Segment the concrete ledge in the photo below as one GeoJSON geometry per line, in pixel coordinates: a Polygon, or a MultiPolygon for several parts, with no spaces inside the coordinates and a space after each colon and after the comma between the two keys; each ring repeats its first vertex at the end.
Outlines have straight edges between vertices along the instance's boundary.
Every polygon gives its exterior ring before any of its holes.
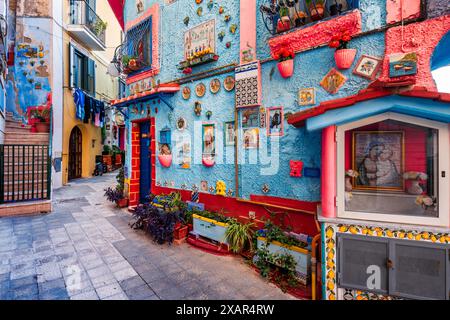
{"type": "Polygon", "coordinates": [[[52,211],[52,205],[51,200],[44,200],[46,201],[25,202],[0,205],[0,217],[11,217],[32,215],[48,213],[52,211]]]}

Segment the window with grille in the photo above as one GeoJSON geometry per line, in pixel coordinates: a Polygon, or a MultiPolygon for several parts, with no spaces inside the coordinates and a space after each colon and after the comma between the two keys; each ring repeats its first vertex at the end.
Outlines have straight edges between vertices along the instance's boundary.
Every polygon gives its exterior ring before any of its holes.
{"type": "Polygon", "coordinates": [[[137,59],[138,65],[142,67],[142,69],[146,68],[151,67],[152,63],[152,19],[150,16],[149,18],[141,22],[128,31],[126,35],[126,42],[125,47],[126,55],[131,59],[137,59]]]}
{"type": "Polygon", "coordinates": [[[382,238],[371,238],[349,235],[338,235],[338,251],[337,260],[338,272],[337,276],[339,288],[353,289],[411,299],[433,299],[448,300],[450,293],[450,245],[445,245],[413,241],[382,238]]]}

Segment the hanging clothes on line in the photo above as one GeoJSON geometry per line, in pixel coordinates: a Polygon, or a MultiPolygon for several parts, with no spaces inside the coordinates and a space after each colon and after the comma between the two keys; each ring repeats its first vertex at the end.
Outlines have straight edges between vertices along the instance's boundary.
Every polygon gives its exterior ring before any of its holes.
{"type": "Polygon", "coordinates": [[[74,90],[73,95],[75,105],[76,109],[76,118],[82,121],[84,120],[85,116],[85,94],[82,90],[77,88],[77,89],[74,90]]]}
{"type": "Polygon", "coordinates": [[[76,111],[76,118],[82,121],[86,124],[90,123],[98,127],[103,127],[106,114],[105,107],[105,102],[96,99],[78,87],[73,90],[73,94],[76,111]]]}

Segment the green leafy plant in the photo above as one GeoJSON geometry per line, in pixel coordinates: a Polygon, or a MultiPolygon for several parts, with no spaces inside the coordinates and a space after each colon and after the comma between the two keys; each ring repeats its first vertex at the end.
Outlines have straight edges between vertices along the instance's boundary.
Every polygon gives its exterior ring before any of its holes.
{"type": "Polygon", "coordinates": [[[234,253],[241,253],[243,250],[248,249],[253,250],[253,240],[254,234],[253,229],[254,223],[247,224],[243,224],[234,219],[229,222],[229,225],[226,231],[226,238],[230,248],[234,253]]]}
{"type": "Polygon", "coordinates": [[[94,31],[97,36],[101,35],[106,29],[108,25],[108,23],[103,21],[99,19],[93,24],[93,27],[94,31]]]}

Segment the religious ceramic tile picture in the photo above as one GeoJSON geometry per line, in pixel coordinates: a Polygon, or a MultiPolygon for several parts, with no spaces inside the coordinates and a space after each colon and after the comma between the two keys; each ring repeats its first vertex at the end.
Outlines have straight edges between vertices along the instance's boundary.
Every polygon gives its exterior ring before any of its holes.
{"type": "Polygon", "coordinates": [[[229,92],[233,90],[235,86],[235,80],[234,76],[227,76],[224,81],[224,86],[225,90],[229,92]]]}
{"type": "Polygon", "coordinates": [[[216,152],[215,147],[215,139],[216,141],[215,134],[215,125],[211,124],[206,124],[204,125],[203,126],[203,131],[202,135],[203,139],[202,148],[203,155],[215,155],[216,152]]]}
{"type": "Polygon", "coordinates": [[[197,85],[195,89],[196,94],[198,97],[202,97],[204,96],[206,92],[206,88],[204,84],[202,83],[201,83],[197,85]]]}
{"type": "Polygon", "coordinates": [[[355,131],[353,134],[353,158],[352,156],[353,170],[359,174],[353,180],[353,189],[372,190],[392,190],[403,191],[404,180],[402,179],[404,164],[404,152],[405,148],[404,141],[404,131],[355,131]]]}
{"type": "Polygon", "coordinates": [[[187,127],[187,123],[185,119],[181,117],[177,120],[176,126],[178,130],[182,131],[186,129],[187,127]]]}
{"type": "Polygon", "coordinates": [[[186,86],[182,89],[182,93],[183,99],[188,100],[191,96],[191,91],[190,87],[186,86]]]}
{"type": "Polygon", "coordinates": [[[345,76],[334,68],[332,68],[329,72],[323,79],[320,84],[325,90],[331,94],[336,94],[339,90],[345,83],[347,79],[345,76]]]}
{"type": "Polygon", "coordinates": [[[268,136],[282,136],[284,133],[284,120],[283,107],[271,107],[273,108],[268,108],[267,114],[268,120],[267,130],[268,136]]]}
{"type": "Polygon", "coordinates": [[[259,127],[259,108],[247,108],[242,111],[241,116],[241,122],[242,128],[248,128],[259,127]]]}
{"type": "Polygon", "coordinates": [[[389,57],[389,74],[391,78],[396,77],[411,75],[415,75],[417,72],[417,55],[414,51],[409,53],[401,53],[391,54],[389,57]]]}
{"type": "Polygon", "coordinates": [[[260,114],[259,120],[260,124],[259,127],[263,129],[264,128],[266,128],[267,124],[266,108],[262,107],[260,107],[259,115],[260,114]]]}
{"type": "Polygon", "coordinates": [[[382,59],[379,58],[366,55],[362,55],[358,62],[357,63],[355,68],[353,71],[353,73],[362,77],[372,80],[376,78],[377,74],[380,69],[382,65],[382,59]]]}
{"type": "Polygon", "coordinates": [[[136,0],[136,4],[137,10],[138,13],[142,13],[144,10],[144,5],[143,0],[136,0]]]}
{"type": "Polygon", "coordinates": [[[225,146],[231,146],[235,145],[236,134],[235,123],[234,121],[229,121],[231,122],[225,122],[224,125],[224,135],[225,139],[224,140],[225,146]]]}
{"type": "Polygon", "coordinates": [[[210,91],[214,94],[215,94],[220,91],[221,85],[221,84],[220,80],[216,78],[216,79],[211,80],[210,85],[210,91]]]}
{"type": "Polygon", "coordinates": [[[298,97],[300,107],[301,106],[314,105],[316,102],[316,95],[315,88],[307,88],[303,89],[300,89],[299,92],[298,97]]]}
{"type": "Polygon", "coordinates": [[[243,129],[243,136],[244,148],[247,149],[255,149],[259,148],[259,128],[252,128],[248,129],[243,129]]]}

